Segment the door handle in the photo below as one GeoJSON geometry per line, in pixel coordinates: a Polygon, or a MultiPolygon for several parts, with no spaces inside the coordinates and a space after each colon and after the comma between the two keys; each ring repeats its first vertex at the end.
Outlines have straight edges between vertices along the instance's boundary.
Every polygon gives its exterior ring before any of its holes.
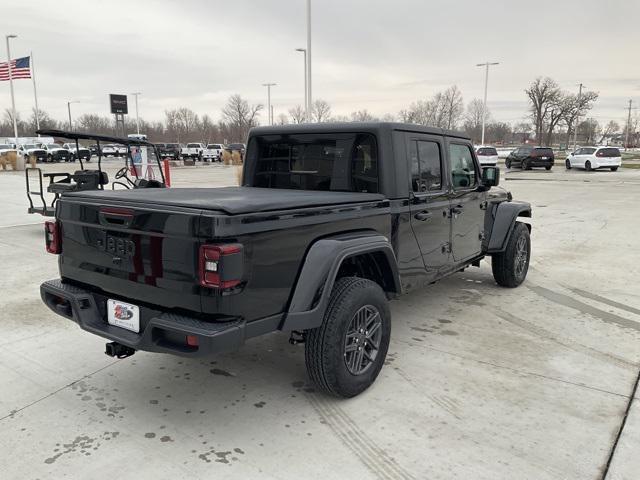
{"type": "Polygon", "coordinates": [[[414,216],[414,218],[421,221],[425,221],[431,218],[433,214],[431,212],[427,211],[421,211],[423,212],[416,213],[414,216]]]}
{"type": "Polygon", "coordinates": [[[450,208],[451,213],[457,215],[457,214],[461,214],[463,211],[463,205],[456,205],[456,206],[450,208]]]}

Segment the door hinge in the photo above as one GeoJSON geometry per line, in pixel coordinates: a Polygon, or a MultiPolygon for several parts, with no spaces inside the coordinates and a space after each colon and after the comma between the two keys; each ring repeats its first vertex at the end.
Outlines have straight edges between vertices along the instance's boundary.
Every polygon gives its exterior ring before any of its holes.
{"type": "Polygon", "coordinates": [[[483,241],[486,238],[484,230],[483,232],[482,230],[479,234],[479,240],[483,241]]]}
{"type": "Polygon", "coordinates": [[[451,253],[451,243],[446,243],[442,245],[442,254],[451,253]]]}
{"type": "Polygon", "coordinates": [[[487,208],[487,201],[484,201],[480,203],[480,209],[482,210],[486,210],[487,208]]]}

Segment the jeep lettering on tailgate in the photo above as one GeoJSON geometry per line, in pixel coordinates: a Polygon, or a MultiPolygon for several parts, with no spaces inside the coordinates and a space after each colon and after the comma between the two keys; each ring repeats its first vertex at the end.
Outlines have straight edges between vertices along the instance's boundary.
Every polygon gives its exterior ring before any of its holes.
{"type": "Polygon", "coordinates": [[[132,258],[135,254],[135,244],[133,241],[126,239],[112,236],[103,231],[96,242],[96,246],[102,251],[115,255],[117,255],[128,258],[132,258]]]}

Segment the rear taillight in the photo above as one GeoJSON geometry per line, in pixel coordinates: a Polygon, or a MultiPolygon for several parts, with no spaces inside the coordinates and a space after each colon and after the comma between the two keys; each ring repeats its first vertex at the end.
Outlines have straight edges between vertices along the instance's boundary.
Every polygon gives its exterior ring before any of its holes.
{"type": "Polygon", "coordinates": [[[201,245],[199,253],[199,275],[200,285],[204,287],[226,289],[233,288],[241,283],[243,268],[243,254],[242,245],[238,244],[219,244],[217,245],[201,245]]]}
{"type": "Polygon", "coordinates": [[[595,156],[598,157],[602,157],[606,156],[603,154],[605,153],[601,151],[597,151],[595,156]]]}
{"type": "Polygon", "coordinates": [[[61,230],[59,222],[55,221],[45,221],[45,240],[46,248],[47,252],[54,254],[60,254],[62,249],[61,240],[61,230]]]}

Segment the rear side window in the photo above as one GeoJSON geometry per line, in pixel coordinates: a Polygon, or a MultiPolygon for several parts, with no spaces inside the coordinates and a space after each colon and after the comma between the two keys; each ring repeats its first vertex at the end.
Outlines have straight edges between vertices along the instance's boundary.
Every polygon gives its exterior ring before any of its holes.
{"type": "Polygon", "coordinates": [[[619,149],[615,148],[602,148],[597,151],[597,156],[602,157],[621,157],[621,154],[619,149]]]}
{"type": "Polygon", "coordinates": [[[438,191],[442,189],[442,167],[440,145],[436,142],[419,140],[410,142],[409,152],[411,164],[411,182],[413,192],[419,193],[433,191],[438,191]]]}
{"type": "Polygon", "coordinates": [[[497,151],[495,148],[489,147],[482,147],[484,148],[479,148],[477,152],[477,155],[482,156],[494,156],[498,155],[497,151]]]}
{"type": "Polygon", "coordinates": [[[370,134],[345,133],[343,134],[314,134],[268,135],[253,137],[248,148],[247,161],[255,165],[253,186],[267,188],[378,193],[378,155],[375,137],[370,134]]]}
{"type": "Polygon", "coordinates": [[[451,170],[451,178],[454,189],[459,189],[468,188],[474,186],[476,182],[476,172],[472,154],[470,147],[468,145],[454,144],[453,143],[449,145],[449,158],[451,170]]]}

